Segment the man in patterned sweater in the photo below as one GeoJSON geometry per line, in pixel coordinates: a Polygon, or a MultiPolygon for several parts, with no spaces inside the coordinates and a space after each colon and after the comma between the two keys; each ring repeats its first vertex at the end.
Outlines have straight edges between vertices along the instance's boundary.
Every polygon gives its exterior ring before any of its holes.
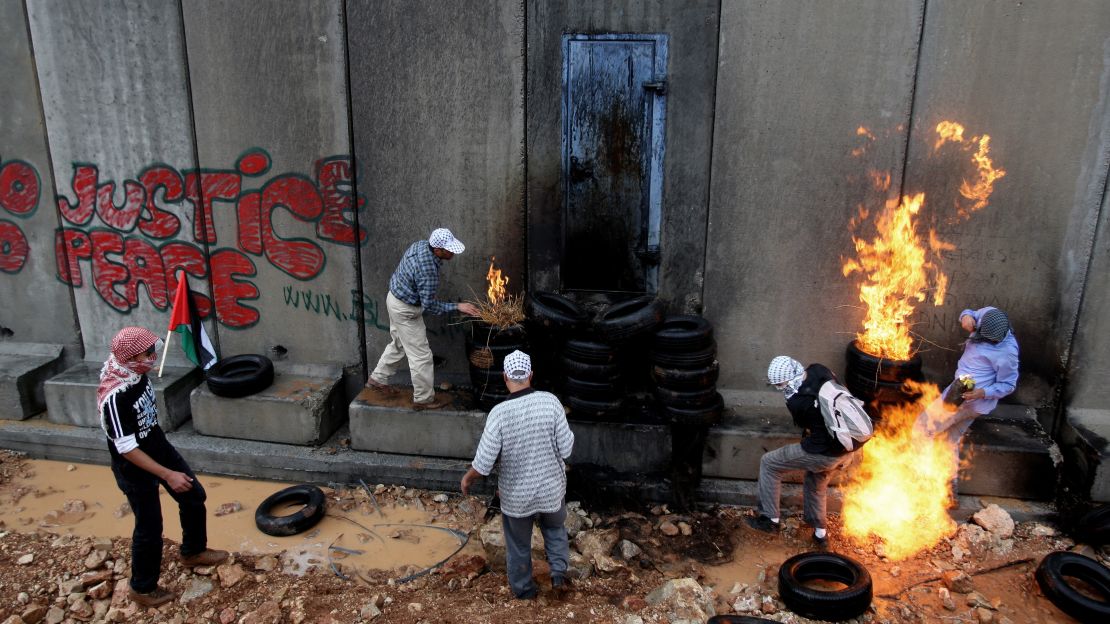
{"type": "Polygon", "coordinates": [[[158,586],[163,545],[162,536],[163,525],[158,487],[163,486],[178,504],[182,528],[181,563],[187,567],[218,565],[228,558],[227,551],[207,549],[205,491],[188,465],[166,438],[159,425],[154,388],[146,375],[156,361],[158,338],[145,328],[125,327],[112,339],[109,356],[102,369],[97,394],[98,409],[111,456],[111,467],[118,486],[127,498],[135,517],[129,597],[141,606],[156,607],[173,599],[174,594],[158,586]]]}
{"type": "Polygon", "coordinates": [[[500,457],[498,488],[500,493],[503,529],[506,545],[507,573],[511,589],[517,598],[528,599],[537,595],[538,588],[532,577],[531,538],[533,524],[539,521],[554,590],[565,590],[569,556],[569,542],[564,524],[567,512],[564,500],[566,489],[564,461],[572,453],[574,437],[568,426],[563,406],[554,395],[531,388],[531,363],[528,355],[518,350],[505,356],[503,377],[510,392],[508,399],[491,409],[472,465],[460,483],[464,495],[478,476],[488,476],[500,457]]]}

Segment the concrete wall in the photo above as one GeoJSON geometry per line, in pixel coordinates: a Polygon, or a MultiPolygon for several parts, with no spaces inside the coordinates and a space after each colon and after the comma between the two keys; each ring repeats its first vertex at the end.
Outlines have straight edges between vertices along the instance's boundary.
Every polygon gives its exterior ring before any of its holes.
{"type": "MultiPolygon", "coordinates": [[[[176,181],[175,173],[195,167],[189,99],[186,85],[180,9],[176,2],[142,2],[138,0],[99,0],[75,3],[61,0],[27,3],[59,206],[73,270],[64,270],[63,280],[72,285],[87,360],[103,360],[112,336],[123,325],[142,325],[161,335],[166,330],[173,285],[165,280],[165,264],[186,263],[203,275],[203,250],[192,237],[195,213],[187,200],[164,205],[160,219],[147,219],[143,172],[156,163],[167,163],[175,171],[164,174],[176,181]]],[[[186,363],[180,349],[170,349],[170,363],[186,363]]]]}
{"type": "Polygon", "coordinates": [[[0,341],[52,343],[65,345],[67,358],[81,358],[81,346],[69,289],[57,280],[54,252],[54,230],[58,225],[57,213],[53,208],[54,185],[47,149],[46,134],[24,8],[22,0],[0,0],[0,84],[0,149],[0,341]]]}
{"type": "Polygon", "coordinates": [[[916,58],[924,5],[921,0],[877,0],[856,3],[794,2],[789,3],[729,2],[722,5],[705,289],[705,314],[716,326],[721,373],[719,386],[746,390],[762,388],[768,361],[777,354],[790,354],[804,362],[826,362],[835,370],[843,370],[844,350],[863,319],[855,285],[841,275],[842,259],[853,252],[849,222],[860,204],[880,205],[885,196],[872,190],[866,178],[868,169],[888,172],[898,181],[904,157],[904,128],[909,119],[916,58]],[[862,144],[856,130],[863,125],[881,137],[856,158],[851,152],[862,144]]]}
{"type": "MultiPolygon", "coordinates": [[[[444,4],[435,0],[392,0],[387,2],[349,3],[347,21],[351,71],[351,97],[359,190],[367,197],[366,226],[371,239],[363,253],[363,284],[367,300],[369,365],[372,369],[388,337],[388,317],[384,308],[389,279],[403,251],[415,240],[426,239],[435,227],[449,227],[467,246],[466,253],[444,264],[439,293],[444,300],[471,299],[484,293],[488,257],[494,256],[510,278],[509,290],[519,292],[524,276],[522,47],[523,18],[518,1],[444,4]]],[[[449,360],[436,374],[464,374],[467,366],[460,336],[465,328],[455,318],[426,316],[434,353],[449,360]]]]}
{"type": "Polygon", "coordinates": [[[705,0],[685,2],[588,2],[528,0],[528,250],[531,287],[536,290],[559,290],[561,283],[559,271],[562,249],[564,191],[561,158],[562,34],[633,33],[670,35],[667,75],[667,99],[659,293],[675,312],[701,310],[703,273],[715,91],[719,1],[705,0]]]}
{"type": "MultiPolygon", "coordinates": [[[[948,295],[942,307],[923,309],[915,328],[925,339],[952,350],[933,348],[924,354],[926,369],[936,375],[949,374],[960,354],[958,315],[961,309],[993,304],[1009,312],[1021,347],[1022,375],[1016,399],[1035,406],[1047,403],[1063,369],[1091,253],[1094,225],[1106,187],[1106,168],[1110,145],[1107,84],[1110,23],[1110,5],[1096,0],[1068,4],[1067,11],[1052,3],[928,1],[906,180],[906,192],[925,191],[927,198],[922,221],[936,226],[941,237],[957,247],[944,255],[939,266],[950,278],[948,295]],[[993,161],[1008,173],[997,184],[989,205],[965,220],[951,219],[959,180],[972,169],[969,160],[934,151],[935,125],[946,118],[963,122],[969,135],[990,134],[993,161]]],[[[1100,273],[1092,271],[1097,294],[1100,273]]]]}
{"type": "Polygon", "coordinates": [[[212,252],[214,290],[242,289],[236,314],[221,317],[220,343],[223,355],[260,352],[278,361],[359,364],[359,353],[352,294],[358,291],[354,246],[370,239],[354,230],[342,1],[328,0],[242,3],[213,0],[186,0],[183,11],[199,164],[212,177],[215,196],[228,198],[213,204],[214,240],[208,242],[212,252]],[[238,285],[220,268],[220,264],[244,269],[238,285]],[[268,170],[256,170],[268,162],[268,170]]]}

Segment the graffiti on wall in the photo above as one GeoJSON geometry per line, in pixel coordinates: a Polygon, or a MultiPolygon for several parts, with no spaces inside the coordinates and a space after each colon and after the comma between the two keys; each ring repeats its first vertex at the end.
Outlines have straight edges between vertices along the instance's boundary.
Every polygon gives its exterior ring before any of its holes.
{"type": "MultiPolygon", "coordinates": [[[[164,311],[170,306],[179,271],[211,283],[213,297],[198,296],[198,312],[206,318],[213,310],[219,323],[230,328],[248,328],[259,322],[259,311],[249,303],[261,296],[254,282],[258,260],[266,262],[299,281],[311,281],[323,272],[328,258],[323,244],[350,246],[364,244],[368,238],[365,228],[355,228],[351,160],[347,155],[318,159],[311,177],[294,172],[268,176],[272,159],[264,150],[255,148],[242,154],[231,169],[180,170],[165,163],[152,164],[121,183],[122,203],[116,204],[117,182],[103,179],[95,163],[74,163],[69,196],[60,192],[55,202],[63,224],[55,234],[55,253],[58,279],[76,289],[90,286],[110,308],[125,314],[139,305],[141,289],[154,307],[164,311]],[[275,222],[287,222],[285,215],[313,230],[313,238],[285,236],[275,222]],[[228,218],[235,223],[234,241],[218,238],[216,224],[228,218]],[[81,271],[88,266],[89,285],[81,271]],[[189,226],[177,214],[188,215],[189,226]]],[[[360,196],[357,209],[362,210],[366,201],[360,196]]]]}
{"type": "Polygon", "coordinates": [[[37,170],[29,163],[19,160],[5,161],[0,157],[0,272],[12,274],[20,272],[26,263],[29,255],[30,247],[27,237],[17,221],[5,217],[28,218],[34,213],[39,201],[40,182],[37,170]]]}

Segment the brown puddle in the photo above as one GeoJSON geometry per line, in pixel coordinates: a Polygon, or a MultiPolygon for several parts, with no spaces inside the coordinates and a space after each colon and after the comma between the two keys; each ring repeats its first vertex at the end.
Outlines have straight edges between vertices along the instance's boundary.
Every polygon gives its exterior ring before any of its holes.
{"type": "MultiPolygon", "coordinates": [[[[207,526],[209,547],[251,554],[282,554],[283,567],[287,572],[301,574],[311,565],[327,568],[329,546],[333,561],[346,567],[387,570],[405,566],[428,567],[443,560],[457,549],[460,541],[452,534],[433,527],[433,514],[412,506],[401,507],[391,500],[380,500],[382,515],[370,505],[349,505],[349,511],[339,510],[333,490],[323,488],[328,498],[328,513],[315,527],[300,535],[281,537],[268,536],[255,528],[254,511],[266,497],[292,484],[199,474],[199,479],[207,491],[207,526]],[[236,502],[242,509],[225,515],[215,515],[222,506],[233,507],[236,502]]],[[[91,537],[129,537],[135,523],[109,467],[42,460],[26,460],[26,477],[16,476],[0,487],[0,528],[24,532],[41,532],[91,537]]],[[[160,488],[165,537],[179,541],[181,536],[175,501],[160,488]]],[[[300,507],[294,505],[278,510],[279,514],[293,513],[300,507]]]]}

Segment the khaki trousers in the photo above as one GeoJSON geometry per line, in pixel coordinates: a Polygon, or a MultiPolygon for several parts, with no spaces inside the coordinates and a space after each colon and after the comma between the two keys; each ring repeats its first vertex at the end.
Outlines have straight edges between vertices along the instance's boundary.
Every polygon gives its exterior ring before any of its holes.
{"type": "Polygon", "coordinates": [[[377,382],[387,384],[391,376],[398,370],[400,362],[407,358],[414,391],[413,399],[417,404],[434,400],[434,369],[432,352],[428,342],[422,307],[408,304],[398,299],[390,292],[386,299],[386,307],[389,315],[391,341],[385,348],[371,376],[377,382]]]}

